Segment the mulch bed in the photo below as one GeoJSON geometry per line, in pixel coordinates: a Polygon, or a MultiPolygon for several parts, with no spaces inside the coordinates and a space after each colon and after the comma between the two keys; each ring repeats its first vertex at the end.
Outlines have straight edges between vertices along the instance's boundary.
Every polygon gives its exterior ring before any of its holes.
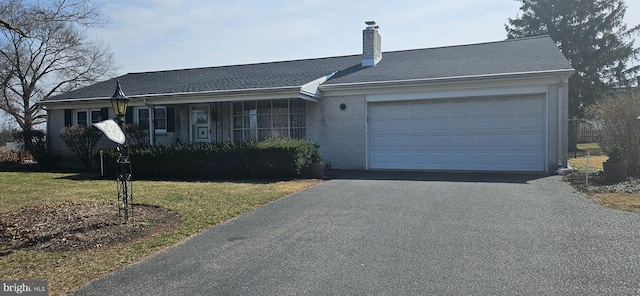
{"type": "Polygon", "coordinates": [[[624,182],[609,184],[604,181],[604,176],[602,171],[590,171],[589,174],[588,184],[586,184],[586,174],[584,170],[580,171],[575,171],[564,176],[563,179],[579,191],[586,193],[640,193],[640,179],[634,178],[629,178],[624,182]]]}
{"type": "Polygon", "coordinates": [[[181,221],[181,217],[176,213],[157,207],[145,205],[134,205],[133,216],[133,221],[122,225],[117,205],[113,203],[100,201],[77,203],[65,203],[32,208],[25,208],[15,212],[0,214],[0,255],[10,253],[14,250],[28,250],[49,252],[58,251],[76,251],[109,247],[127,243],[166,232],[176,227],[181,221]]]}

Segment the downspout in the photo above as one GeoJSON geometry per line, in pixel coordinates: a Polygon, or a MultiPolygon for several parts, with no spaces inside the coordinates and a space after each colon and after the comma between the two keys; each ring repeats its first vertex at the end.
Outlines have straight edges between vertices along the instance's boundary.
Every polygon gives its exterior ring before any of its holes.
{"type": "Polygon", "coordinates": [[[52,135],[51,130],[50,117],[50,112],[48,109],[44,108],[43,109],[45,110],[46,114],[46,133],[45,137],[46,141],[45,151],[47,154],[51,154],[52,153],[51,150],[52,141],[50,139],[50,135],[52,135]]]}
{"type": "Polygon", "coordinates": [[[557,157],[558,167],[561,168],[563,167],[563,157],[564,153],[562,152],[563,142],[563,103],[563,93],[564,75],[560,75],[560,82],[558,85],[558,95],[557,93],[558,101],[558,140],[558,148],[557,157]]]}
{"type": "Polygon", "coordinates": [[[143,101],[145,106],[146,106],[150,109],[149,112],[149,137],[150,143],[149,143],[151,146],[155,146],[155,120],[154,115],[155,117],[155,112],[154,105],[148,103],[148,100],[145,98],[143,101]]]}

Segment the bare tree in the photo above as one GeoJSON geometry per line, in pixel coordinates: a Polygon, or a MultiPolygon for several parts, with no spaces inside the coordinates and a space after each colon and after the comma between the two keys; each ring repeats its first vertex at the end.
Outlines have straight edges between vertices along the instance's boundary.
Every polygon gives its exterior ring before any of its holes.
{"type": "Polygon", "coordinates": [[[629,88],[620,90],[601,100],[586,109],[586,115],[599,129],[598,136],[598,140],[601,147],[608,153],[615,147],[620,147],[623,151],[623,158],[627,163],[627,173],[631,176],[640,176],[640,125],[638,121],[638,115],[640,115],[640,89],[629,88]]]}
{"type": "Polygon", "coordinates": [[[21,35],[26,37],[27,35],[19,28],[14,26],[6,21],[2,19],[0,19],[0,25],[4,26],[5,28],[13,31],[21,35]]]}
{"type": "Polygon", "coordinates": [[[69,91],[94,82],[112,72],[113,57],[108,47],[98,41],[89,40],[85,29],[105,24],[98,5],[89,0],[56,0],[50,1],[4,0],[0,2],[0,108],[13,117],[24,133],[25,149],[31,150],[31,138],[33,127],[45,121],[46,116],[37,101],[53,95],[69,91]]]}

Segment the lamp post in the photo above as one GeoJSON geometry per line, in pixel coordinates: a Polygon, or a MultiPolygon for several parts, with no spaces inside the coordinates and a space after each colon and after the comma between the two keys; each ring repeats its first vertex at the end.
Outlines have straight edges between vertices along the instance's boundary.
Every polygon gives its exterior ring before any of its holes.
{"type": "Polygon", "coordinates": [[[114,95],[110,99],[113,108],[119,124],[120,126],[123,122],[122,119],[125,115],[129,100],[123,92],[120,85],[119,80],[117,80],[116,89],[114,95]]]}
{"type": "MultiPolygon", "coordinates": [[[[116,176],[118,196],[119,215],[122,223],[126,225],[130,216],[133,223],[133,196],[132,183],[131,164],[129,150],[125,137],[125,140],[123,144],[117,144],[117,150],[118,154],[116,162],[116,176]]],[[[125,116],[129,100],[123,92],[120,86],[119,80],[118,79],[114,95],[110,99],[118,124],[124,133],[125,127],[123,117],[125,116]]]]}

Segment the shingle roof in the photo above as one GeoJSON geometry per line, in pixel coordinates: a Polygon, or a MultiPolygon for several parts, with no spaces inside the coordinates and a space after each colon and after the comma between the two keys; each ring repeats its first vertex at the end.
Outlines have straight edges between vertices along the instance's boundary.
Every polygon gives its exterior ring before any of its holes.
{"type": "MultiPolygon", "coordinates": [[[[197,93],[205,92],[298,87],[316,79],[337,71],[333,77],[323,84],[328,85],[423,79],[450,78],[468,76],[506,74],[568,70],[572,67],[549,36],[535,37],[477,44],[436,48],[385,52],[381,61],[375,67],[362,67],[360,55],[228,66],[125,74],[118,78],[127,96],[197,93]]],[[[43,100],[44,103],[70,99],[108,98],[113,94],[115,78],[43,100]]]]}
{"type": "Polygon", "coordinates": [[[423,79],[450,78],[472,76],[508,74],[551,71],[572,69],[571,65],[563,55],[551,38],[547,36],[542,36],[487,43],[426,49],[410,50],[384,53],[381,61],[373,68],[360,68],[350,74],[341,76],[337,73],[335,77],[324,84],[334,84],[423,79]]]}

